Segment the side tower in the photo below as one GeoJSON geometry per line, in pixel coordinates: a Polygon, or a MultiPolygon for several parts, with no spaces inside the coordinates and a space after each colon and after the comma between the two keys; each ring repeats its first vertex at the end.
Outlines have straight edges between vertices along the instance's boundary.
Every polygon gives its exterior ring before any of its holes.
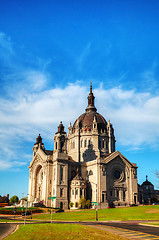
{"type": "Polygon", "coordinates": [[[111,153],[115,151],[115,141],[114,130],[109,120],[108,123],[107,123],[103,116],[98,113],[96,108],[94,104],[94,100],[95,98],[92,91],[92,83],[90,86],[90,91],[88,97],[88,105],[85,111],[75,122],[72,128],[71,124],[69,125],[68,132],[68,155],[72,157],[74,161],[81,162],[87,162],[93,160],[95,160],[105,155],[106,154],[111,153]]]}
{"type": "Polygon", "coordinates": [[[54,145],[53,164],[53,186],[52,193],[53,197],[57,197],[56,198],[53,202],[53,207],[64,209],[68,209],[68,157],[66,148],[67,142],[67,138],[65,130],[64,132],[64,127],[62,123],[62,121],[58,127],[58,130],[55,135],[54,140],[54,145]]]}

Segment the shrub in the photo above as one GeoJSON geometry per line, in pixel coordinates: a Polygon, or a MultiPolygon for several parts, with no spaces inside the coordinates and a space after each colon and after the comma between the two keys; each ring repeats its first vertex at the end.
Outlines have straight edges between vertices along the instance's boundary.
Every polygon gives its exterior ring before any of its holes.
{"type": "MultiPolygon", "coordinates": [[[[1,208],[0,210],[0,214],[13,215],[14,215],[14,208],[4,209],[1,208]]],[[[28,208],[27,212],[30,212],[30,214],[32,210],[32,213],[42,213],[43,211],[43,210],[36,208],[38,209],[32,209],[28,208]]],[[[16,215],[22,215],[20,214],[24,213],[25,209],[19,208],[18,208],[16,212],[16,215]]]]}
{"type": "Polygon", "coordinates": [[[86,201],[86,207],[89,208],[90,208],[91,202],[89,199],[86,201]]]}
{"type": "Polygon", "coordinates": [[[69,205],[71,208],[75,205],[74,204],[73,202],[70,202],[69,205]]]}
{"type": "Polygon", "coordinates": [[[81,208],[85,208],[86,203],[86,199],[82,196],[80,199],[79,204],[80,202],[81,208]]]}

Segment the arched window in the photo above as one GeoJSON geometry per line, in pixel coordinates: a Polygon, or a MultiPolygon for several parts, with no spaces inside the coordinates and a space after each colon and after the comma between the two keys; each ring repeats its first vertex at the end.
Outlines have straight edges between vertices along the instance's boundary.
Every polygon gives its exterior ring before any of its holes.
{"type": "Polygon", "coordinates": [[[84,143],[84,147],[88,146],[87,145],[87,140],[85,139],[84,143]]]}
{"type": "Polygon", "coordinates": [[[83,146],[83,140],[81,140],[81,149],[83,146]]]}
{"type": "Polygon", "coordinates": [[[105,142],[103,138],[102,145],[103,149],[105,146],[105,142]]]}
{"type": "Polygon", "coordinates": [[[82,189],[80,189],[80,198],[82,195],[82,189]]]}
{"type": "Polygon", "coordinates": [[[88,141],[88,146],[92,145],[91,144],[91,140],[88,141]]]}

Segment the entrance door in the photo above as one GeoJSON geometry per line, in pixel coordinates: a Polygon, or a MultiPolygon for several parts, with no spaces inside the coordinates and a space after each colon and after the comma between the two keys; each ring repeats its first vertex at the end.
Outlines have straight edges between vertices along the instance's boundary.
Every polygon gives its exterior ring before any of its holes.
{"type": "Polygon", "coordinates": [[[134,196],[134,203],[136,206],[137,202],[137,196],[134,196]]]}
{"type": "Polygon", "coordinates": [[[63,202],[60,202],[60,209],[63,209],[63,202]]]}

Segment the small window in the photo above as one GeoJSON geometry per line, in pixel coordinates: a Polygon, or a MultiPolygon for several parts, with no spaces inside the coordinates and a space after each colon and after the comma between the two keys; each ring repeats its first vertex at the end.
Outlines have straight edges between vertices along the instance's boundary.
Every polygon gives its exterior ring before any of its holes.
{"type": "Polygon", "coordinates": [[[51,185],[51,181],[50,179],[50,183],[51,185]]]}
{"type": "Polygon", "coordinates": [[[74,189],[72,189],[72,195],[74,195],[74,189]]]}
{"type": "Polygon", "coordinates": [[[57,141],[56,143],[56,151],[57,149],[57,141]]]}
{"type": "Polygon", "coordinates": [[[124,189],[123,191],[123,201],[125,201],[125,197],[126,195],[124,189]]]}
{"type": "Polygon", "coordinates": [[[84,147],[88,146],[87,145],[87,140],[85,140],[84,143],[84,147]]]}
{"type": "Polygon", "coordinates": [[[81,140],[81,149],[83,146],[83,140],[81,140]]]}
{"type": "Polygon", "coordinates": [[[93,175],[93,171],[91,169],[89,172],[89,175],[93,175]]]}
{"type": "Polygon", "coordinates": [[[89,140],[88,143],[89,147],[91,144],[91,140],[89,140]]]}
{"type": "Polygon", "coordinates": [[[60,197],[63,197],[63,190],[65,189],[61,188],[60,191],[60,197]]]}
{"type": "Polygon", "coordinates": [[[60,166],[60,182],[63,181],[63,166],[60,166]]]}
{"type": "Polygon", "coordinates": [[[118,189],[116,193],[117,197],[119,197],[119,191],[118,189]]]}

